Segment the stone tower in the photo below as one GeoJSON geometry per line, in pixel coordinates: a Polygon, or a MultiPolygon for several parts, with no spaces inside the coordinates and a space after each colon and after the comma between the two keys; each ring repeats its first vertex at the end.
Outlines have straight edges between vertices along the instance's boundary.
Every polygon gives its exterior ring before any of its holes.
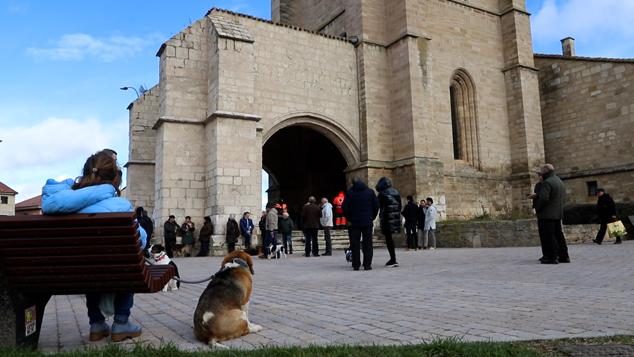
{"type": "Polygon", "coordinates": [[[362,1],[272,0],[273,20],[336,36],[344,35],[355,44],[360,92],[361,161],[349,170],[375,182],[377,177],[386,174],[393,176],[403,194],[426,195],[437,197],[449,216],[459,218],[488,213],[495,214],[510,210],[528,212],[530,208],[524,198],[534,182],[533,171],[545,160],[537,76],[533,60],[530,23],[524,0],[452,0],[448,1],[430,0],[366,0],[362,1]]]}

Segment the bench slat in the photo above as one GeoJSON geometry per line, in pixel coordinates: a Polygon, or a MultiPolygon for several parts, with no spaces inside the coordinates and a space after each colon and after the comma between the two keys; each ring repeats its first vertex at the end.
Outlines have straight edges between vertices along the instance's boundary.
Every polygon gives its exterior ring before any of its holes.
{"type": "Polygon", "coordinates": [[[28,266],[51,265],[93,265],[97,262],[112,262],[113,264],[128,263],[134,263],[143,259],[143,255],[139,252],[134,254],[110,254],[106,256],[102,255],[96,255],[94,250],[92,255],[68,256],[15,257],[5,258],[6,266],[28,266]]]}
{"type": "Polygon", "coordinates": [[[21,228],[26,227],[37,228],[52,227],[56,228],[63,227],[91,226],[108,225],[127,225],[133,221],[135,216],[135,212],[119,212],[115,213],[81,214],[54,216],[39,215],[31,216],[0,216],[0,227],[13,228],[21,228]]]}
{"type": "Polygon", "coordinates": [[[138,245],[102,246],[94,246],[89,248],[85,247],[71,247],[21,248],[4,248],[0,249],[0,254],[16,257],[21,256],[37,256],[42,257],[51,256],[84,255],[93,254],[97,252],[105,255],[116,254],[128,254],[139,253],[140,249],[140,244],[138,245]]]}
{"type": "Polygon", "coordinates": [[[144,282],[149,279],[146,272],[142,272],[119,273],[115,273],[89,274],[85,273],[67,274],[61,274],[54,276],[47,275],[9,276],[9,283],[20,285],[25,284],[36,284],[44,286],[74,286],[78,284],[85,285],[112,283],[124,286],[128,283],[139,281],[144,282]]]}
{"type": "Polygon", "coordinates": [[[110,226],[88,227],[47,228],[32,228],[0,229],[0,239],[28,237],[31,238],[56,237],[80,237],[89,235],[94,236],[133,235],[136,233],[136,226],[128,225],[130,226],[110,226]]]}
{"type": "Polygon", "coordinates": [[[35,237],[13,238],[0,238],[0,249],[6,247],[14,247],[18,246],[25,247],[37,247],[60,246],[83,246],[106,245],[120,245],[135,242],[134,236],[129,235],[111,236],[89,236],[67,237],[35,237]]]}
{"type": "Polygon", "coordinates": [[[114,274],[116,273],[143,272],[144,268],[144,261],[140,261],[135,264],[102,265],[78,266],[12,266],[8,266],[5,270],[10,274],[15,274],[19,276],[29,275],[30,276],[39,276],[44,275],[50,278],[56,278],[53,276],[76,274],[102,274],[106,272],[114,274]]]}

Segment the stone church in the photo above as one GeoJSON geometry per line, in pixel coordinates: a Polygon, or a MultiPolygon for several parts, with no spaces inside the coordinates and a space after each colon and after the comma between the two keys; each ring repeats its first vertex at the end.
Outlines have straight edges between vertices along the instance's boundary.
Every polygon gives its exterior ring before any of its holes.
{"type": "Polygon", "coordinates": [[[575,57],[573,38],[563,39],[564,55],[537,55],[533,54],[530,23],[524,0],[272,0],[272,21],[213,8],[204,17],[163,43],[157,54],[160,59],[160,82],[130,106],[130,154],[128,168],[127,195],[135,204],[145,206],[159,225],[172,213],[180,222],[186,214],[198,223],[208,214],[216,222],[226,222],[228,215],[261,211],[262,169],[269,174],[271,199],[283,198],[295,214],[310,195],[332,197],[345,188],[353,176],[360,176],[372,187],[381,176],[389,176],[403,196],[434,197],[443,218],[465,219],[483,215],[507,215],[530,212],[530,202],[525,199],[536,181],[535,169],[548,160],[568,182],[570,201],[596,200],[590,194],[599,186],[621,190],[612,194],[618,200],[628,199],[634,192],[634,161],[632,138],[634,123],[634,61],[575,57]]]}

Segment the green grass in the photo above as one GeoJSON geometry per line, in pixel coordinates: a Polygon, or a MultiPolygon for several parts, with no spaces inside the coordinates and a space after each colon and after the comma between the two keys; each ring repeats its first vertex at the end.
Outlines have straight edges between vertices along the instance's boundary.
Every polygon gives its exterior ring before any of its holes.
{"type": "Polygon", "coordinates": [[[552,340],[519,342],[462,342],[458,339],[437,340],[426,344],[403,346],[354,346],[310,347],[266,348],[250,351],[224,350],[211,350],[201,345],[201,352],[191,352],[179,351],[174,345],[168,345],[160,348],[138,345],[128,348],[123,346],[112,344],[105,347],[53,354],[32,351],[13,349],[0,349],[0,356],[7,357],[27,357],[54,356],[65,357],[104,356],[122,357],[126,356],[143,357],[210,356],[227,357],[239,356],[254,357],[310,357],[314,356],[349,357],[414,357],[435,356],[461,357],[482,356],[486,357],[527,356],[565,356],[556,350],[557,346],[575,344],[589,344],[593,345],[610,344],[634,344],[634,336],[616,336],[601,338],[552,340]]]}
{"type": "MultiPolygon", "coordinates": [[[[126,356],[145,357],[208,356],[231,357],[236,356],[259,357],[277,357],[294,356],[303,357],[316,356],[353,357],[440,356],[489,356],[493,357],[512,356],[541,356],[535,348],[524,346],[514,343],[497,343],[481,342],[465,343],[454,340],[445,340],[424,344],[405,346],[355,346],[313,347],[301,348],[297,347],[279,348],[266,348],[250,351],[220,350],[207,350],[203,345],[200,352],[191,352],[179,351],[175,346],[167,346],[159,348],[138,345],[129,350],[123,348],[116,345],[109,345],[103,348],[95,348],[78,351],[58,353],[53,356],[65,357],[104,356],[122,357],[126,356]]],[[[10,349],[0,349],[0,355],[4,357],[35,357],[52,355],[40,352],[10,349]]]]}

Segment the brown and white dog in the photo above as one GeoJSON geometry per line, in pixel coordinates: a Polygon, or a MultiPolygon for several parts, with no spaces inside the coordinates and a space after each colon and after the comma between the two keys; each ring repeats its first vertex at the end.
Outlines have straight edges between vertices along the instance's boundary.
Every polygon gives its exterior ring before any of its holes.
{"type": "Polygon", "coordinates": [[[198,340],[214,346],[225,347],[217,342],[233,339],[254,332],[259,332],[263,327],[250,323],[248,319],[248,305],[252,290],[253,261],[250,255],[241,251],[235,251],[224,257],[221,266],[221,270],[217,272],[204,291],[201,296],[194,314],[194,334],[198,340]]]}

